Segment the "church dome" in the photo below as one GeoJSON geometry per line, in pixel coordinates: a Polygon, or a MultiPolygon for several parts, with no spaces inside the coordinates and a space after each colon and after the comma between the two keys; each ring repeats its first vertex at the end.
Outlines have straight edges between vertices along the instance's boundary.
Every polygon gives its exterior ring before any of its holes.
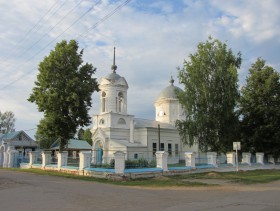
{"type": "Polygon", "coordinates": [[[115,72],[111,72],[113,73],[108,74],[105,78],[108,80],[112,81],[116,81],[121,78],[121,76],[115,72]]]}
{"type": "Polygon", "coordinates": [[[170,85],[163,89],[159,95],[159,98],[158,96],[157,100],[164,99],[169,99],[167,98],[175,99],[177,98],[176,93],[177,91],[181,92],[183,90],[181,89],[180,88],[173,85],[174,81],[174,80],[171,76],[170,85]]]}

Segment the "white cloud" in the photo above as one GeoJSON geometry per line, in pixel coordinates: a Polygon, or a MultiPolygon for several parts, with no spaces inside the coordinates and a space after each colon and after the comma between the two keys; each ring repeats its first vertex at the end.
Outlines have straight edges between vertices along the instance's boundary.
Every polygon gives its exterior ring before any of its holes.
{"type": "Polygon", "coordinates": [[[255,41],[256,42],[260,42],[271,39],[275,38],[277,42],[279,42],[280,28],[279,22],[280,16],[279,12],[280,6],[280,2],[276,0],[260,1],[215,1],[214,5],[222,11],[223,13],[219,19],[217,19],[217,23],[225,27],[235,36],[239,38],[246,37],[255,41]]]}

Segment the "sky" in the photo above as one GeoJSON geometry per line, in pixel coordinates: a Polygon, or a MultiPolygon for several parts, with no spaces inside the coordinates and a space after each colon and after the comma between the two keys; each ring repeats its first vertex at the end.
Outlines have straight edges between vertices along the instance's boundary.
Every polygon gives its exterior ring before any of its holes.
{"type": "MultiPolygon", "coordinates": [[[[58,42],[74,39],[78,41],[80,49],[84,49],[83,60],[97,68],[95,78],[99,79],[110,73],[113,60],[113,49],[116,45],[116,57],[117,73],[125,78],[129,84],[128,95],[128,113],[138,118],[155,119],[155,112],[154,103],[161,90],[168,86],[171,75],[175,78],[175,86],[182,87],[177,80],[178,71],[176,67],[182,67],[184,60],[189,60],[189,55],[196,53],[198,42],[205,42],[209,36],[226,43],[236,55],[240,51],[242,55],[242,67],[238,70],[240,87],[244,85],[250,66],[259,57],[263,58],[267,64],[280,72],[280,0],[274,0],[161,0],[46,0],[42,1],[34,0],[0,0],[0,97],[0,112],[10,111],[14,112],[16,119],[15,130],[23,130],[33,138],[36,131],[36,127],[43,115],[38,112],[36,104],[27,101],[32,91],[38,72],[38,65],[50,52],[58,42]]],[[[91,116],[99,113],[99,93],[95,92],[92,96],[92,107],[90,111],[91,116]]]]}

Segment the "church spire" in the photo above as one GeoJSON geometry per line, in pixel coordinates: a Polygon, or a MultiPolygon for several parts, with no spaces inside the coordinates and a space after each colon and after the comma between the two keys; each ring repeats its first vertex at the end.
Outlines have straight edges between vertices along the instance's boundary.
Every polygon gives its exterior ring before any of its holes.
{"type": "Polygon", "coordinates": [[[114,46],[114,51],[113,64],[111,68],[113,71],[113,73],[116,73],[117,65],[116,67],[115,60],[115,48],[114,46]]]}

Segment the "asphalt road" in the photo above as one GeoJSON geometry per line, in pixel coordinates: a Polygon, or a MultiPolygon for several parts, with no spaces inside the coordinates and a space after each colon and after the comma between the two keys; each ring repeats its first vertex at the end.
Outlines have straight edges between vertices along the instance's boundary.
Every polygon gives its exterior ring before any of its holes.
{"type": "Polygon", "coordinates": [[[187,188],[167,188],[161,189],[126,187],[96,183],[43,175],[37,175],[29,173],[17,172],[0,169],[0,211],[10,210],[14,211],[19,210],[68,210],[149,210],[217,210],[255,210],[253,211],[262,210],[267,211],[280,210],[280,181],[267,184],[248,186],[228,185],[219,187],[187,188]]]}

